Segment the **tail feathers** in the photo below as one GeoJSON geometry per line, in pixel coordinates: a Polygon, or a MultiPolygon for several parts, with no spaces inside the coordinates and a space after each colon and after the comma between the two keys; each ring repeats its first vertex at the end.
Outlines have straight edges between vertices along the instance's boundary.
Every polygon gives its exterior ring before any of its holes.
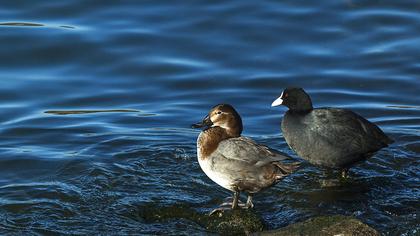
{"type": "Polygon", "coordinates": [[[280,179],[288,175],[289,175],[298,169],[300,165],[300,162],[286,163],[275,162],[273,163],[277,168],[278,166],[278,172],[276,176],[276,179],[280,179]]]}

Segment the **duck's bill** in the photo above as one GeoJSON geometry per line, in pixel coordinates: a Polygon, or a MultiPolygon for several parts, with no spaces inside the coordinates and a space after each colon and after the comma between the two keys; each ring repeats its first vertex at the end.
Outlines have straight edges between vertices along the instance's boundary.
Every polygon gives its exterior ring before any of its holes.
{"type": "Polygon", "coordinates": [[[194,128],[211,127],[213,125],[212,121],[211,121],[209,116],[207,115],[202,121],[195,124],[192,124],[191,127],[194,128]]]}
{"type": "Polygon", "coordinates": [[[282,96],[281,96],[274,101],[273,102],[271,105],[272,107],[282,105],[283,101],[282,96]]]}

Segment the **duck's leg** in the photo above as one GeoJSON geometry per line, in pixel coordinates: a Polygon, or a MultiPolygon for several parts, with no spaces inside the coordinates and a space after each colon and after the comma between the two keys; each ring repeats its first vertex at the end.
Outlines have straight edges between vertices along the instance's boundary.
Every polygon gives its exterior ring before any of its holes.
{"type": "Polygon", "coordinates": [[[246,208],[250,209],[248,208],[253,208],[254,206],[254,204],[252,202],[252,194],[250,193],[248,193],[248,196],[246,204],[245,203],[245,208],[246,208]]]}
{"type": "Polygon", "coordinates": [[[238,201],[240,193],[238,190],[235,190],[233,197],[232,205],[232,209],[236,209],[238,206],[238,201]]]}
{"type": "Polygon", "coordinates": [[[222,203],[219,207],[210,212],[210,216],[216,213],[222,213],[226,210],[233,210],[237,208],[238,208],[238,206],[242,208],[244,204],[239,201],[240,192],[237,190],[235,190],[233,196],[232,201],[222,203]]]}

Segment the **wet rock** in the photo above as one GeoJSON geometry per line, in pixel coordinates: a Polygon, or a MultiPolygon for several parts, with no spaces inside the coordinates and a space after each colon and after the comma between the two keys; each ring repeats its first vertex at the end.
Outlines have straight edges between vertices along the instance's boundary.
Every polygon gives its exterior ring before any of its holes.
{"type": "Polygon", "coordinates": [[[273,235],[280,236],[286,235],[288,236],[292,236],[296,235],[300,236],[313,235],[322,235],[331,236],[335,235],[346,236],[363,236],[376,236],[380,235],[376,230],[356,219],[352,217],[338,215],[334,216],[324,216],[312,218],[303,222],[296,223],[277,230],[265,231],[254,235],[269,236],[273,235]]]}
{"type": "Polygon", "coordinates": [[[233,234],[237,235],[248,234],[255,232],[261,231],[264,229],[264,225],[262,219],[251,210],[236,210],[232,211],[227,211],[215,216],[209,216],[207,220],[207,229],[223,234],[227,234],[231,235],[233,234]]]}
{"type": "Polygon", "coordinates": [[[201,213],[185,205],[171,205],[173,206],[161,207],[151,206],[141,207],[139,214],[143,220],[151,222],[161,222],[180,218],[195,222],[196,223],[209,231],[224,235],[246,235],[255,232],[261,231],[265,228],[262,219],[255,213],[251,210],[229,210],[222,213],[215,214],[210,216],[206,213],[201,213]]]}

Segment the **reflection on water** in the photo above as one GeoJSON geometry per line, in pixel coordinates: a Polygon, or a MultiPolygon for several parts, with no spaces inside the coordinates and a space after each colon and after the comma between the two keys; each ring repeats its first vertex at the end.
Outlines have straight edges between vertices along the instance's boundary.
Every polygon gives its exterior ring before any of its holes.
{"type": "Polygon", "coordinates": [[[386,107],[393,108],[408,109],[420,109],[420,107],[418,106],[410,106],[404,105],[406,106],[402,105],[389,105],[386,107]]]}
{"type": "Polygon", "coordinates": [[[119,109],[115,109],[111,110],[49,110],[44,112],[48,114],[63,115],[80,114],[99,113],[119,112],[140,112],[137,110],[119,109]]]}
{"type": "Polygon", "coordinates": [[[3,22],[5,23],[0,23],[0,26],[8,26],[29,27],[36,27],[47,26],[52,27],[50,26],[63,28],[70,29],[76,29],[76,27],[67,25],[60,25],[56,26],[50,25],[46,25],[38,23],[22,22],[3,22]]]}
{"type": "Polygon", "coordinates": [[[338,188],[322,188],[319,183],[325,178],[323,171],[306,163],[299,171],[274,187],[255,196],[256,211],[267,223],[269,228],[277,228],[318,215],[342,214],[356,217],[387,235],[415,235],[420,229],[418,225],[420,131],[419,88],[420,60],[418,50],[418,36],[420,32],[420,5],[409,1],[316,1],[235,1],[227,3],[204,1],[194,3],[112,2],[89,3],[77,0],[69,2],[38,1],[29,7],[13,1],[3,3],[0,12],[0,136],[0,218],[0,234],[173,234],[177,232],[201,234],[207,231],[193,221],[178,219],[160,222],[149,222],[144,219],[144,209],[177,205],[189,206],[199,212],[207,212],[229,194],[206,177],[197,163],[195,142],[199,131],[190,129],[189,125],[198,121],[217,103],[231,103],[243,117],[245,135],[280,151],[296,156],[288,147],[280,133],[280,121],[286,109],[272,109],[269,104],[288,86],[305,87],[317,107],[329,106],[349,108],[377,124],[396,142],[352,169],[352,183],[338,188]]]}
{"type": "Polygon", "coordinates": [[[6,22],[4,23],[0,23],[0,26],[44,26],[43,24],[33,23],[17,22],[6,22]]]}

